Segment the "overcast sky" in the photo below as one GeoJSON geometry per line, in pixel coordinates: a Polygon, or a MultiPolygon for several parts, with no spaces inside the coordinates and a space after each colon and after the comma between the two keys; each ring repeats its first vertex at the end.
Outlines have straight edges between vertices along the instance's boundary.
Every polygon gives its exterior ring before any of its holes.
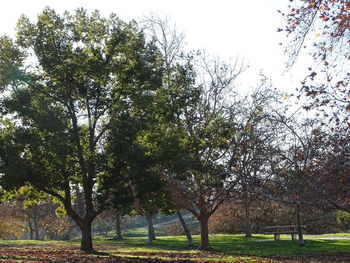
{"type": "Polygon", "coordinates": [[[218,0],[214,1],[204,0],[115,0],[37,0],[33,1],[23,0],[3,1],[0,11],[0,34],[6,34],[13,36],[17,20],[22,13],[33,19],[47,6],[51,7],[60,13],[66,10],[73,12],[77,7],[83,7],[89,11],[99,9],[103,16],[108,16],[111,12],[115,13],[122,19],[127,21],[132,19],[139,20],[151,13],[157,13],[161,16],[165,15],[170,17],[172,22],[176,24],[178,30],[184,32],[186,41],[190,49],[206,49],[208,53],[226,58],[239,56],[249,63],[251,68],[246,74],[247,86],[254,85],[254,81],[258,79],[257,72],[261,70],[272,79],[275,85],[285,90],[292,89],[299,82],[298,78],[301,74],[289,72],[281,76],[285,70],[284,65],[286,57],[279,43],[286,41],[285,34],[277,32],[277,28],[285,26],[282,16],[276,10],[286,10],[289,0],[218,0]]]}

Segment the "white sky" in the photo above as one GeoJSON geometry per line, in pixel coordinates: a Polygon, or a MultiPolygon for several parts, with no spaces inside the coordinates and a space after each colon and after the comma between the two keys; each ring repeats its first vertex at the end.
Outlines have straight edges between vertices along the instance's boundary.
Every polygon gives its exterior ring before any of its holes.
{"type": "Polygon", "coordinates": [[[179,31],[184,31],[188,46],[192,49],[206,49],[208,53],[226,58],[239,56],[249,63],[250,68],[240,85],[251,86],[259,79],[257,72],[263,70],[264,74],[271,78],[276,87],[293,92],[294,87],[299,83],[297,76],[305,76],[300,72],[294,74],[294,80],[290,72],[281,77],[285,69],[284,64],[286,57],[283,53],[283,47],[278,44],[286,41],[285,35],[277,32],[277,28],[285,26],[282,16],[276,10],[285,10],[289,2],[288,0],[218,0],[214,1],[203,0],[109,0],[18,0],[6,1],[2,0],[0,11],[0,35],[6,34],[13,36],[17,20],[22,13],[34,19],[47,5],[61,14],[65,9],[72,12],[79,7],[83,7],[89,11],[98,9],[103,16],[107,16],[112,12],[116,13],[120,18],[127,21],[133,19],[138,20],[151,12],[169,16],[176,25],[179,31]]]}

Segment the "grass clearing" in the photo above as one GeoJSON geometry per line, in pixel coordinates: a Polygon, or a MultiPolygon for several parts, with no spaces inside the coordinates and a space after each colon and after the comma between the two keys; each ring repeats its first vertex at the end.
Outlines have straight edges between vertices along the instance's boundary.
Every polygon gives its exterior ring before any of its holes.
{"type": "MultiPolygon", "coordinates": [[[[39,262],[57,262],[55,261],[47,261],[47,257],[52,258],[54,255],[62,261],[58,262],[80,262],[78,261],[69,261],[73,258],[79,259],[83,262],[120,262],[115,260],[119,259],[135,260],[135,262],[142,262],[147,258],[147,262],[152,262],[157,259],[165,261],[176,260],[182,260],[186,262],[199,262],[203,261],[210,262],[322,262],[350,262],[350,239],[345,239],[323,240],[319,239],[305,240],[305,247],[298,246],[297,241],[290,240],[290,236],[282,236],[282,240],[278,241],[274,241],[272,236],[260,235],[256,235],[252,238],[245,238],[241,235],[210,235],[212,251],[206,252],[188,248],[185,236],[170,236],[158,237],[152,246],[146,245],[147,238],[143,237],[129,237],[119,240],[115,240],[102,238],[98,239],[94,239],[94,247],[99,253],[92,255],[83,253],[79,251],[80,240],[64,241],[25,241],[21,240],[11,241],[0,241],[0,262],[20,262],[17,260],[25,260],[22,262],[29,262],[36,260],[39,262]]],[[[192,236],[197,247],[199,243],[199,236],[192,236]]]]}

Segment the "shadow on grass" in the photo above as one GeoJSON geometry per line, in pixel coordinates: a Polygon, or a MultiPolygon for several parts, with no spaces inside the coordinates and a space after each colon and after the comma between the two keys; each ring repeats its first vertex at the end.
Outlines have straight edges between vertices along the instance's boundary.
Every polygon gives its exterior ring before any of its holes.
{"type": "MultiPolygon", "coordinates": [[[[274,262],[306,262],[350,262],[350,240],[305,240],[305,247],[299,247],[296,241],[287,240],[273,241],[272,237],[264,236],[256,236],[252,238],[246,238],[236,235],[210,235],[210,242],[212,250],[208,252],[203,252],[187,246],[187,241],[185,237],[158,237],[151,246],[146,244],[147,238],[126,238],[119,240],[106,239],[94,240],[95,251],[89,254],[87,253],[79,252],[78,242],[74,242],[74,246],[70,246],[73,242],[51,243],[46,241],[30,245],[24,242],[13,243],[0,242],[0,248],[3,247],[3,253],[0,257],[0,262],[15,261],[22,261],[38,257],[59,258],[61,261],[52,261],[55,262],[73,262],[68,260],[83,260],[74,262],[84,262],[85,258],[90,260],[85,262],[93,262],[101,260],[97,262],[166,262],[170,260],[174,262],[191,262],[189,259],[197,260],[204,259],[208,261],[217,260],[224,262],[242,260],[238,262],[274,262]],[[13,247],[14,250],[18,249],[19,254],[14,251],[10,256],[8,247],[13,247]],[[182,258],[187,261],[178,261],[182,258]],[[63,257],[69,261],[63,261],[63,257]],[[36,255],[33,253],[41,253],[36,255]]],[[[193,236],[196,247],[199,245],[199,236],[193,236]]]]}
{"type": "MultiPolygon", "coordinates": [[[[170,238],[156,240],[154,245],[150,246],[143,243],[139,244],[131,243],[136,240],[130,240],[131,244],[126,245],[131,248],[130,255],[135,251],[135,255],[139,255],[138,251],[148,251],[150,255],[157,256],[168,253],[170,257],[172,253],[188,251],[191,254],[197,254],[197,259],[191,258],[196,261],[202,257],[209,261],[216,259],[222,262],[226,262],[239,260],[239,262],[323,262],[327,263],[344,262],[350,262],[350,242],[342,240],[305,240],[305,247],[300,247],[296,241],[286,240],[275,241],[269,237],[259,236],[251,238],[247,238],[236,236],[215,236],[211,238],[211,246],[212,250],[205,252],[186,247],[186,240],[180,239],[171,240],[170,238]],[[139,250],[133,250],[133,248],[139,248],[139,250]]],[[[139,242],[146,241],[141,239],[139,242]]],[[[196,246],[198,243],[198,239],[194,239],[197,241],[196,246]]]]}
{"type": "MultiPolygon", "coordinates": [[[[302,255],[310,253],[350,253],[350,240],[306,240],[304,247],[299,247],[297,241],[287,240],[274,241],[271,237],[263,236],[257,236],[250,238],[244,238],[243,236],[231,235],[214,235],[210,237],[211,251],[234,255],[254,255],[258,256],[271,255],[280,256],[287,255],[302,255]]],[[[153,251],[157,250],[178,251],[186,251],[195,250],[199,245],[199,237],[194,235],[194,241],[195,247],[189,247],[185,238],[183,237],[161,237],[154,241],[154,245],[146,245],[146,238],[126,238],[122,240],[113,240],[98,242],[100,244],[105,244],[117,248],[121,248],[135,250],[142,250],[153,251]]]]}
{"type": "Polygon", "coordinates": [[[302,255],[318,253],[350,253],[350,241],[328,240],[309,240],[305,241],[305,246],[299,246],[297,241],[287,240],[282,240],[278,241],[262,239],[258,240],[255,238],[252,240],[237,240],[231,241],[212,242],[212,246],[215,251],[236,255],[239,254],[261,256],[279,256],[302,255]]]}

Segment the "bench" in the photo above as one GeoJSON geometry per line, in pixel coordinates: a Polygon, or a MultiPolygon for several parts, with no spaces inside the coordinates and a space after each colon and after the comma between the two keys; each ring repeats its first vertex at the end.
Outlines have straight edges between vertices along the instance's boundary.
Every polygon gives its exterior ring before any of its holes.
{"type": "MultiPolygon", "coordinates": [[[[265,235],[269,235],[273,234],[274,236],[274,240],[280,240],[280,235],[283,234],[290,234],[293,241],[297,239],[298,231],[298,226],[296,225],[289,225],[287,226],[268,226],[263,228],[266,230],[265,235]]],[[[300,227],[305,228],[305,224],[300,227]]]]}

